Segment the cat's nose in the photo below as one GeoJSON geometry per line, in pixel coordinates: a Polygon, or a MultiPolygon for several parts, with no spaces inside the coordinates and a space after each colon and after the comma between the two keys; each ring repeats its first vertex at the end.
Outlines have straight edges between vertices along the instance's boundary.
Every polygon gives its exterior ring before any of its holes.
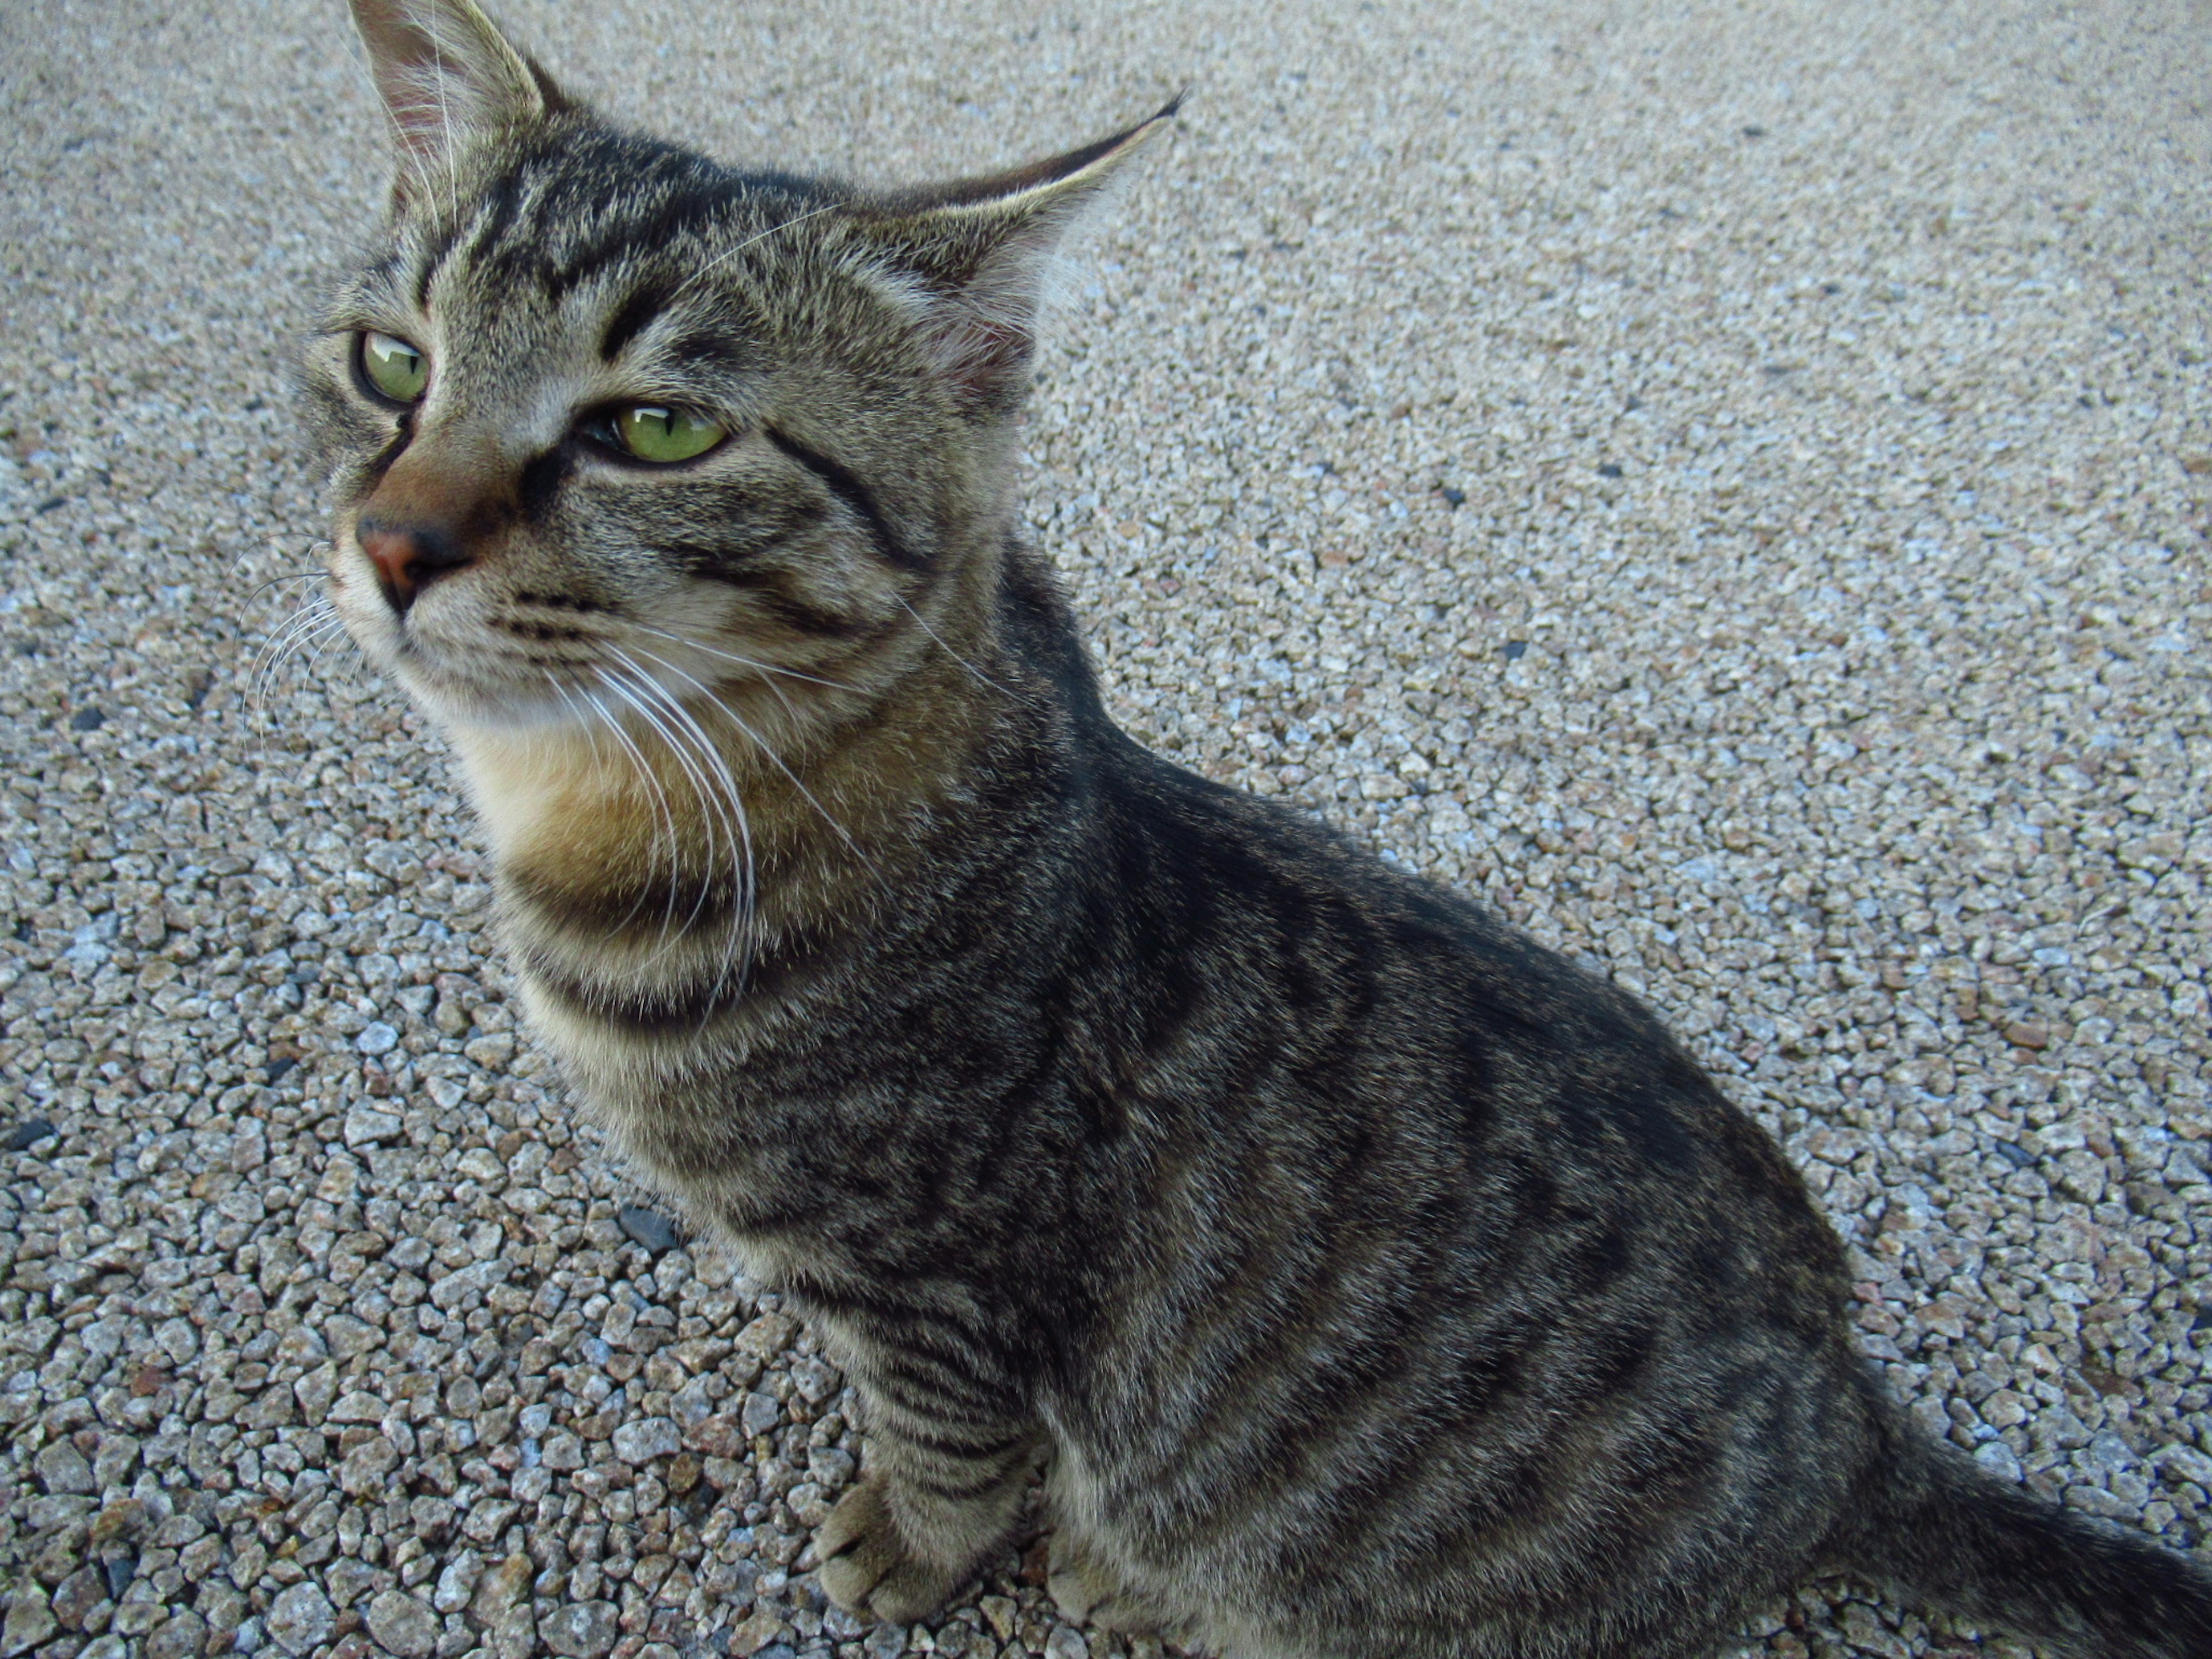
{"type": "Polygon", "coordinates": [[[394,525],[367,519],[356,527],[356,541],[376,568],[381,589],[396,614],[404,615],[421,591],[441,577],[472,562],[472,556],[453,533],[435,527],[416,525],[394,525]]]}

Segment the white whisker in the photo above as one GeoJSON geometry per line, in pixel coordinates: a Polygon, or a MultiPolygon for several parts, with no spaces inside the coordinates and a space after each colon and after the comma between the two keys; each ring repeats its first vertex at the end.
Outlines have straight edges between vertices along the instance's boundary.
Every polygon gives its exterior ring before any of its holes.
{"type": "MultiPolygon", "coordinates": [[[[674,926],[675,872],[680,866],[681,848],[673,812],[659,780],[619,721],[593,694],[579,686],[576,694],[597,710],[614,737],[629,756],[639,775],[650,790],[656,807],[657,830],[664,826],[667,832],[671,874],[662,927],[663,951],[667,950],[674,926]]],[[[647,878],[649,884],[652,861],[647,858],[647,878]]]]}
{"type": "Polygon", "coordinates": [[[939,635],[927,621],[902,594],[892,589],[892,596],[908,612],[934,642],[980,683],[1011,697],[1016,696],[1012,690],[984,674],[939,635]]]}
{"type": "MultiPolygon", "coordinates": [[[[741,957],[749,957],[757,896],[757,872],[750,821],[737,781],[724,755],[689,710],[626,654],[617,651],[635,678],[633,684],[682,726],[699,756],[713,771],[721,796],[735,816],[733,849],[741,854],[737,919],[726,945],[722,964],[714,984],[718,994],[741,957]]],[[[726,832],[732,830],[729,813],[722,813],[726,832]]]]}
{"type": "Polygon", "coordinates": [[[765,675],[781,676],[858,694],[860,689],[849,684],[799,671],[765,663],[663,629],[632,621],[628,625],[640,631],[744,666],[765,675]]]}
{"type": "MultiPolygon", "coordinates": [[[[702,811],[711,814],[702,819],[708,839],[706,859],[710,870],[715,864],[717,842],[708,780],[678,732],[670,727],[663,716],[639,696],[640,688],[624,678],[602,668],[596,671],[602,684],[617,696],[646,723],[682,769],[702,811]]],[[[695,925],[708,894],[702,882],[691,912],[683,925],[686,933],[695,925]]],[[[674,946],[682,934],[672,933],[649,962],[657,961],[674,946]]],[[[672,876],[669,915],[672,928],[676,885],[672,876]]],[[[728,827],[727,813],[720,813],[725,829],[728,827]]]]}
{"type": "Polygon", "coordinates": [[[250,713],[257,721],[266,716],[265,699],[274,689],[276,677],[285,662],[312,644],[319,649],[333,632],[343,631],[343,623],[325,597],[317,593],[283,622],[258,651],[248,669],[248,698],[250,713]]]}
{"type": "Polygon", "coordinates": [[[282,574],[265,580],[248,590],[241,599],[241,607],[270,589],[293,583],[313,581],[324,578],[325,573],[319,568],[282,574]]]}
{"type": "Polygon", "coordinates": [[[741,719],[708,687],[681,668],[641,647],[642,653],[695,686],[721,714],[731,720],[790,781],[793,787],[872,872],[879,874],[872,860],[840,823],[827,811],[796,773],[752,727],[741,719]]]}
{"type": "Polygon", "coordinates": [[[690,288],[702,280],[731,258],[766,239],[823,213],[830,211],[842,204],[835,202],[823,204],[757,233],[725,251],[690,276],[672,294],[663,310],[668,309],[690,288]]]}
{"type": "MultiPolygon", "coordinates": [[[[795,730],[799,724],[799,714],[790,699],[773,678],[769,678],[761,665],[750,664],[749,660],[737,654],[702,646],[697,647],[714,656],[725,658],[741,665],[752,667],[754,672],[761,677],[762,682],[775,697],[795,730]]],[[[678,636],[657,629],[645,628],[641,630],[653,634],[686,646],[693,643],[678,636]]],[[[648,651],[647,653],[679,674],[684,672],[665,659],[648,651]]],[[[690,679],[696,686],[701,683],[687,674],[684,677],[690,679]]],[[[717,707],[722,706],[717,699],[717,707]]],[[[724,712],[730,713],[725,707],[724,712]]]]}
{"type": "MultiPolygon", "coordinates": [[[[605,709],[597,709],[597,720],[549,668],[542,671],[550,687],[574,715],[585,732],[595,763],[600,759],[599,727],[606,723],[605,709]]],[[[608,927],[605,937],[611,941],[629,924],[649,897],[649,884],[641,884],[630,908],[621,918],[608,927]]]]}
{"type": "Polygon", "coordinates": [[[458,230],[459,221],[458,204],[458,167],[455,154],[454,131],[449,103],[450,78],[447,71],[443,42],[437,26],[437,14],[433,10],[422,22],[431,43],[433,60],[448,193],[449,212],[458,230]]]}

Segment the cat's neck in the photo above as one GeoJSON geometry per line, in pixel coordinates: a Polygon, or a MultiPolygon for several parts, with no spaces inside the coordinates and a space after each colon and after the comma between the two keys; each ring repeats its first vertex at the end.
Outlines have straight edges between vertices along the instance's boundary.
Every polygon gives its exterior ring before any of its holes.
{"type": "Polygon", "coordinates": [[[449,729],[498,867],[503,896],[547,935],[565,932],[616,952],[617,934],[651,931],[661,952],[670,929],[715,933],[742,920],[758,939],[836,933],[924,854],[919,842],[964,791],[970,761],[1010,699],[977,659],[990,659],[988,641],[946,643],[872,699],[807,723],[773,718],[767,709],[700,697],[653,719],[532,726],[459,726],[449,729]]]}

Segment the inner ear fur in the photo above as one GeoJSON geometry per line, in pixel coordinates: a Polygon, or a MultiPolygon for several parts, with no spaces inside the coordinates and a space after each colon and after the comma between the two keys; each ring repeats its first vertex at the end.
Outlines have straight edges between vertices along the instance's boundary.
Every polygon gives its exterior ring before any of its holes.
{"type": "Polygon", "coordinates": [[[925,326],[931,349],[957,394],[978,413],[1006,413],[1024,393],[1053,266],[1073,229],[1091,213],[1128,160],[1166,128],[1180,110],[1180,97],[1148,118],[1088,146],[998,174],[890,195],[857,205],[856,218],[898,267],[917,280],[927,295],[925,326]]]}
{"type": "MultiPolygon", "coordinates": [[[[354,20],[368,56],[372,76],[389,116],[404,162],[416,166],[442,161],[471,134],[535,122],[567,102],[549,74],[510,44],[472,0],[350,0],[354,20]]],[[[403,167],[401,188],[404,192],[407,169],[403,167]]]]}

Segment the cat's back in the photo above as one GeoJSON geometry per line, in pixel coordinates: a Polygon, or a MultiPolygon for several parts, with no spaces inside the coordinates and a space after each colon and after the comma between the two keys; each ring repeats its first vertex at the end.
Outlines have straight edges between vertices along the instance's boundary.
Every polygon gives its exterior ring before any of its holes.
{"type": "MultiPolygon", "coordinates": [[[[1684,1552],[1801,1550],[1820,1531],[1852,1459],[1838,1455],[1837,1417],[1857,1413],[1855,1364],[1835,1334],[1845,1284],[1840,1253],[1773,1143],[1732,1107],[1638,1004],[1443,890],[1388,868],[1310,820],[1218,787],[1131,747],[1114,757],[1086,868],[1115,872],[1121,902],[1093,906],[1082,954],[1099,1012],[1124,1038],[1121,1138],[1096,1148],[1134,1226],[1097,1267],[1098,1356],[1060,1428],[1073,1446],[1069,1496],[1166,1551],[1201,1496],[1236,1491],[1255,1534],[1288,1540],[1371,1526],[1376,1491],[1390,1492],[1406,1551],[1447,1573],[1482,1555],[1506,1601],[1595,1530],[1626,1577],[1680,1575],[1684,1552]],[[1778,1507],[1753,1500],[1781,1487],[1800,1495],[1778,1507]]],[[[1286,1550],[1284,1583],[1306,1569],[1286,1550]]]]}
{"type": "Polygon", "coordinates": [[[1539,1158],[1561,1180],[1590,1180],[1698,1207],[1705,1197],[1771,1195],[1776,1213],[1809,1212],[1801,1183],[1771,1139],[1729,1103],[1650,1012],[1621,988],[1545,948],[1458,893],[1390,866],[1305,815],[1211,783],[1126,742],[1114,757],[1084,875],[1111,884],[1115,896],[1079,904],[1091,927],[1070,935],[1104,1006],[1153,1034],[1149,1057],[1172,1066],[1207,1032],[1237,1033],[1241,1059],[1268,1061],[1264,1073],[1193,1075],[1195,1092],[1229,1103],[1245,1091],[1255,1113],[1286,1125],[1321,1115],[1468,1164],[1522,1153],[1539,1158]]]}

